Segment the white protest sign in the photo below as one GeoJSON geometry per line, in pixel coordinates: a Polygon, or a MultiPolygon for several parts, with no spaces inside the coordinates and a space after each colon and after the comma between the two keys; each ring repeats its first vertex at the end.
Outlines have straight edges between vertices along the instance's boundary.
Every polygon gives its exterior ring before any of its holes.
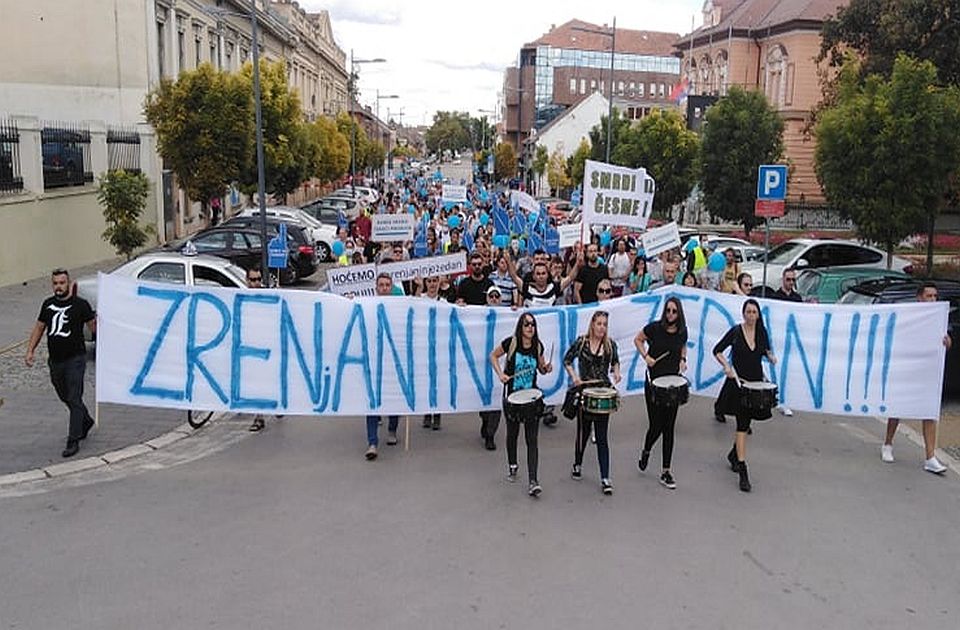
{"type": "Polygon", "coordinates": [[[329,291],[337,295],[347,297],[375,295],[377,269],[375,265],[371,263],[359,265],[340,266],[331,268],[326,271],[329,291]]]}
{"type": "MultiPolygon", "coordinates": [[[[502,387],[487,359],[493,349],[514,332],[519,313],[504,308],[460,307],[441,301],[394,297],[363,297],[350,300],[329,293],[279,289],[248,290],[138,282],[130,278],[100,274],[98,296],[97,401],[153,407],[315,415],[415,414],[461,412],[500,408],[502,387]]],[[[867,305],[825,305],[759,300],[778,364],[764,363],[764,372],[777,384],[780,402],[798,411],[836,414],[845,418],[876,415],[912,418],[936,418],[940,411],[948,309],[947,302],[867,305]]],[[[532,310],[538,320],[538,334],[545,347],[556,347],[559,357],[586,331],[595,307],[609,313],[609,336],[618,346],[622,378],[617,387],[623,397],[644,392],[646,365],[632,343],[640,325],[661,318],[666,297],[677,294],[683,304],[689,343],[687,376],[692,394],[715,397],[725,377],[712,348],[740,319],[744,297],[675,286],[604,302],[601,307],[563,306],[532,310]]],[[[537,379],[548,405],[561,402],[569,380],[563,369],[537,379]]]]}
{"type": "Polygon", "coordinates": [[[648,230],[641,236],[644,250],[647,257],[651,257],[674,248],[679,248],[681,244],[678,227],[676,222],[671,222],[662,226],[648,230]]]}
{"type": "Polygon", "coordinates": [[[377,273],[389,273],[396,284],[419,277],[426,278],[442,275],[463,273],[467,270],[466,252],[462,252],[441,256],[413,259],[406,261],[398,261],[377,266],[377,273]]]}
{"type": "Polygon", "coordinates": [[[443,184],[442,187],[442,201],[452,203],[465,203],[467,200],[467,188],[465,185],[443,184]]]}
{"type": "Polygon", "coordinates": [[[592,225],[607,225],[628,226],[640,229],[644,229],[651,214],[655,192],[655,181],[642,169],[633,169],[587,160],[585,164],[583,214],[583,222],[592,225]]]}
{"type": "Polygon", "coordinates": [[[559,233],[559,246],[562,248],[574,246],[580,242],[582,225],[581,223],[574,223],[561,225],[557,228],[559,233]]]}
{"type": "Polygon", "coordinates": [[[394,214],[376,214],[372,216],[372,221],[371,240],[375,242],[408,241],[413,240],[414,224],[414,215],[406,212],[394,214]]]}
{"type": "Polygon", "coordinates": [[[515,190],[511,192],[511,204],[516,203],[521,208],[523,208],[531,212],[538,212],[540,206],[533,196],[521,191],[515,190]]]}

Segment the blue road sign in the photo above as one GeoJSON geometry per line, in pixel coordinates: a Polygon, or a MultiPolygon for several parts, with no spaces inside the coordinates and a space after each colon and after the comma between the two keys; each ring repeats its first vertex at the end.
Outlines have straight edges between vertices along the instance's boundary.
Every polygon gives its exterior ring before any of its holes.
{"type": "Polygon", "coordinates": [[[285,223],[280,223],[278,235],[269,241],[268,246],[268,266],[271,268],[286,269],[288,260],[287,235],[287,229],[285,223]]]}
{"type": "Polygon", "coordinates": [[[787,165],[761,165],[758,170],[758,178],[757,199],[765,201],[780,201],[785,200],[787,189],[787,165]]]}

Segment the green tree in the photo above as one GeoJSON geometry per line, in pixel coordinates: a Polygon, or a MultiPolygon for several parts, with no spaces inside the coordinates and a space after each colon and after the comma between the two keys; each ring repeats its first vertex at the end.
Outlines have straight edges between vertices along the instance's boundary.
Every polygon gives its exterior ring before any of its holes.
{"type": "Polygon", "coordinates": [[[350,147],[349,138],[342,133],[338,126],[336,121],[329,117],[321,116],[308,126],[308,131],[313,137],[313,141],[317,146],[318,152],[313,174],[322,183],[328,183],[338,179],[348,172],[350,165],[350,147]]]}
{"type": "Polygon", "coordinates": [[[701,143],[700,168],[705,205],[712,215],[730,221],[742,222],[747,235],[759,221],[754,217],[758,166],[775,163],[783,157],[783,121],[761,92],[743,90],[735,86],[713,106],[707,110],[705,127],[701,143]]]}
{"type": "Polygon", "coordinates": [[[947,84],[960,85],[960,0],[851,0],[847,6],[839,8],[835,17],[827,20],[823,27],[821,59],[828,59],[835,67],[843,64],[846,50],[855,49],[863,61],[859,69],[863,77],[872,74],[891,75],[898,55],[903,52],[934,64],[941,80],[947,84]]]}
{"type": "MultiPolygon", "coordinates": [[[[338,128],[348,141],[348,151],[351,142],[355,142],[355,146],[353,152],[357,171],[362,171],[364,159],[368,150],[369,140],[365,130],[351,115],[346,112],[340,112],[337,117],[336,122],[338,128]]],[[[349,156],[347,170],[350,171],[349,156]]]]}
{"type": "Polygon", "coordinates": [[[496,147],[494,154],[495,158],[495,174],[498,180],[508,179],[516,176],[518,166],[516,153],[512,145],[508,143],[499,143],[496,147]]]}
{"type": "Polygon", "coordinates": [[[567,170],[573,187],[577,187],[581,185],[583,181],[585,168],[585,161],[590,158],[591,152],[591,146],[589,140],[582,138],[575,153],[567,160],[567,170]]]}
{"type": "Polygon", "coordinates": [[[539,192],[542,177],[546,170],[549,157],[547,147],[537,144],[535,154],[532,164],[532,170],[536,178],[537,184],[537,189],[539,192]]]}
{"type": "MultiPolygon", "coordinates": [[[[602,116],[600,124],[593,127],[590,132],[591,151],[589,159],[601,162],[606,162],[606,156],[607,124],[608,116],[602,116]]],[[[630,128],[631,123],[627,118],[622,118],[618,109],[614,108],[613,113],[613,124],[611,138],[611,143],[610,162],[617,164],[615,157],[617,148],[622,139],[624,133],[630,128]]]]}
{"type": "Polygon", "coordinates": [[[559,149],[556,149],[549,157],[546,167],[548,184],[553,195],[560,196],[561,191],[569,187],[571,182],[567,169],[567,163],[559,149]]]}
{"type": "MultiPolygon", "coordinates": [[[[368,142],[363,157],[363,169],[369,169],[378,170],[382,168],[386,157],[386,150],[384,145],[377,140],[372,142],[368,142]]],[[[359,168],[359,159],[358,166],[359,168]]]]}
{"type": "Polygon", "coordinates": [[[815,169],[828,200],[845,216],[853,220],[862,239],[884,246],[888,254],[888,267],[892,261],[893,248],[905,237],[919,231],[932,222],[951,190],[952,179],[960,173],[960,88],[939,88],[934,63],[900,55],[895,62],[889,80],[878,74],[869,75],[864,82],[859,82],[860,69],[857,61],[851,59],[841,72],[837,103],[823,112],[816,129],[815,169]]]}
{"type": "Polygon", "coordinates": [[[483,150],[489,148],[495,143],[496,137],[496,129],[494,125],[490,124],[486,116],[478,118],[469,118],[469,127],[472,141],[472,145],[475,150],[483,150]]]}
{"type": "Polygon", "coordinates": [[[663,217],[675,205],[685,200],[690,194],[696,182],[696,164],[700,148],[700,141],[696,133],[687,129],[685,121],[678,112],[671,110],[655,110],[652,114],[644,118],[638,123],[622,131],[619,143],[611,157],[614,163],[632,168],[643,167],[657,183],[653,211],[663,217]]]}
{"type": "MultiPolygon", "coordinates": [[[[260,83],[264,153],[265,193],[284,199],[315,171],[318,149],[306,127],[298,94],[289,88],[285,63],[260,60],[260,83]]],[[[242,173],[240,181],[241,189],[248,193],[254,193],[257,189],[257,166],[255,158],[242,173]]],[[[240,73],[251,95],[253,92],[253,63],[246,63],[240,73]]],[[[255,134],[251,139],[251,143],[255,143],[255,134]]]]}
{"type": "Polygon", "coordinates": [[[159,152],[191,200],[200,202],[205,213],[210,199],[222,196],[231,182],[238,181],[243,170],[247,168],[252,158],[253,118],[253,103],[248,87],[241,77],[216,70],[210,64],[203,64],[197,70],[182,72],[175,82],[163,79],[158,87],[147,96],[144,108],[146,118],[156,131],[159,152]]]}
{"type": "Polygon", "coordinates": [[[471,126],[469,113],[463,112],[454,112],[438,111],[434,116],[433,123],[424,136],[428,153],[439,153],[445,150],[456,151],[473,146],[471,135],[471,126]]]}
{"type": "Polygon", "coordinates": [[[149,192],[149,182],[146,176],[141,173],[134,173],[123,170],[112,170],[104,173],[98,178],[97,200],[103,207],[103,214],[107,227],[101,237],[113,246],[117,254],[130,260],[133,251],[146,244],[148,237],[153,231],[152,226],[141,227],[140,221],[149,192]]]}

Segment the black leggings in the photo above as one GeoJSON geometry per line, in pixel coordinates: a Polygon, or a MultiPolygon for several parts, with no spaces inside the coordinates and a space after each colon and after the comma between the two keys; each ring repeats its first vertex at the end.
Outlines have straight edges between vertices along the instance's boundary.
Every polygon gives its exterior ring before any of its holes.
{"type": "Polygon", "coordinates": [[[662,455],[662,468],[667,470],[671,467],[675,427],[678,409],[678,405],[671,405],[659,406],[652,403],[650,390],[648,387],[645,392],[645,399],[649,425],[642,450],[649,452],[659,438],[663,436],[662,455]]]}
{"type": "Polygon", "coordinates": [[[598,459],[601,478],[607,480],[610,476],[610,461],[608,437],[609,416],[582,412],[577,416],[577,434],[575,448],[575,465],[581,466],[585,450],[590,437],[591,429],[595,432],[598,459]]]}
{"type": "Polygon", "coordinates": [[[506,443],[509,466],[517,466],[517,458],[518,438],[521,426],[523,426],[526,446],[528,474],[530,482],[538,480],[538,442],[539,418],[534,418],[522,423],[507,416],[506,421],[507,432],[506,443]]]}

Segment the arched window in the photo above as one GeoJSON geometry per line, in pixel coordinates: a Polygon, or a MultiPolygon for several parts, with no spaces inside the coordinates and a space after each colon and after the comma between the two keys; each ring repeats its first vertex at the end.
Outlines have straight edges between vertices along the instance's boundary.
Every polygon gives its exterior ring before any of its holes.
{"type": "Polygon", "coordinates": [[[786,103],[788,55],[786,49],[778,44],[771,47],[767,55],[766,61],[765,92],[771,103],[778,107],[783,107],[786,103]]]}
{"type": "Polygon", "coordinates": [[[726,95],[728,90],[729,68],[728,51],[721,51],[717,56],[715,63],[715,69],[714,76],[715,80],[714,87],[715,92],[722,96],[726,95]]]}

